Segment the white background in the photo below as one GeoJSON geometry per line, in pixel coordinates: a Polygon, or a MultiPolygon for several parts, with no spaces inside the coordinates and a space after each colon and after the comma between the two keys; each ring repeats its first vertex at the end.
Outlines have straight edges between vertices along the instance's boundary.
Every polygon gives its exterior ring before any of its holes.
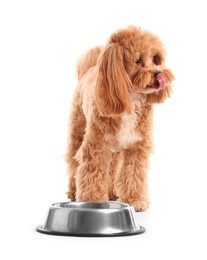
{"type": "Polygon", "coordinates": [[[206,161],[207,134],[206,115],[207,111],[206,94],[206,67],[207,53],[206,22],[207,24],[205,1],[164,1],[159,0],[153,1],[125,0],[111,1],[80,0],[56,1],[52,0],[14,1],[0,1],[0,201],[0,219],[1,259],[97,259],[124,258],[172,260],[170,259],[207,259],[206,238],[207,226],[206,222],[207,214],[206,200],[207,196],[206,179],[207,170],[206,161]],[[147,232],[139,236],[114,238],[83,238],[46,236],[35,232],[36,226],[43,223],[50,203],[66,200],[67,181],[63,156],[65,152],[67,135],[67,123],[72,93],[76,85],[75,68],[76,59],[84,50],[99,44],[104,44],[112,32],[129,24],[134,24],[150,30],[159,36],[164,43],[168,52],[167,64],[175,74],[174,95],[165,104],[155,107],[154,130],[155,153],[152,157],[149,175],[151,206],[149,211],[137,214],[138,222],[147,228],[147,232]]]}

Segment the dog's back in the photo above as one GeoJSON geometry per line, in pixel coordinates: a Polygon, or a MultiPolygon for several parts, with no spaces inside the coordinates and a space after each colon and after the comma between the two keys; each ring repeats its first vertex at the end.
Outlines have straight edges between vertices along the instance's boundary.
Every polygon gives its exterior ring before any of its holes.
{"type": "Polygon", "coordinates": [[[79,80],[91,67],[96,66],[98,58],[101,52],[104,48],[104,46],[98,46],[91,49],[90,49],[83,54],[79,59],[76,65],[76,72],[79,80]]]}

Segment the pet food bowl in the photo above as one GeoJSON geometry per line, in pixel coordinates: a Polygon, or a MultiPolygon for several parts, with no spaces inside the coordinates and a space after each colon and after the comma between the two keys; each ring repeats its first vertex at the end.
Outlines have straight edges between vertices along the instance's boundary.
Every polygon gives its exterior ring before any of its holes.
{"type": "Polygon", "coordinates": [[[49,212],[44,225],[38,226],[36,230],[42,233],[54,235],[73,236],[122,236],[140,234],[145,232],[145,228],[136,224],[135,217],[135,212],[133,207],[127,204],[115,202],[106,202],[102,203],[96,202],[62,202],[50,205],[49,212]]]}

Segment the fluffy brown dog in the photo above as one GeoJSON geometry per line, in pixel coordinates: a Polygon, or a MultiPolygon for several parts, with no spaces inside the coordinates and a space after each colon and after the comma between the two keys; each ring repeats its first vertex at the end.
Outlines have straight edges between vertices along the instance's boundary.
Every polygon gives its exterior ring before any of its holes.
{"type": "Polygon", "coordinates": [[[171,71],[165,67],[165,53],[163,45],[157,37],[149,32],[133,26],[119,30],[111,35],[106,46],[97,47],[90,50],[81,57],[77,65],[77,72],[79,80],[72,103],[72,113],[70,119],[68,145],[66,160],[68,164],[69,185],[68,198],[79,201],[100,201],[117,200],[134,206],[137,211],[145,210],[149,207],[147,180],[148,159],[152,149],[152,133],[153,104],[162,103],[171,93],[171,83],[174,77],[171,71]]]}

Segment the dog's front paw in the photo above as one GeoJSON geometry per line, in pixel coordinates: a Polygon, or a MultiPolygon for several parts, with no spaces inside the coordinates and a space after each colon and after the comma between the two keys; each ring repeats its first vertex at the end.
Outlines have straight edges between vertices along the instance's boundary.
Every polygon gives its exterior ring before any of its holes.
{"type": "Polygon", "coordinates": [[[76,200],[75,191],[68,191],[66,194],[69,200],[70,199],[72,200],[70,201],[75,201],[76,200]]]}
{"type": "Polygon", "coordinates": [[[124,199],[119,198],[118,201],[129,204],[129,205],[133,206],[136,212],[141,212],[146,210],[150,207],[149,206],[150,203],[148,199],[144,200],[140,200],[124,199]]]}
{"type": "Polygon", "coordinates": [[[149,203],[150,205],[149,201],[138,201],[136,202],[130,203],[131,206],[133,206],[136,212],[141,212],[147,210],[149,207],[149,203]]]}

